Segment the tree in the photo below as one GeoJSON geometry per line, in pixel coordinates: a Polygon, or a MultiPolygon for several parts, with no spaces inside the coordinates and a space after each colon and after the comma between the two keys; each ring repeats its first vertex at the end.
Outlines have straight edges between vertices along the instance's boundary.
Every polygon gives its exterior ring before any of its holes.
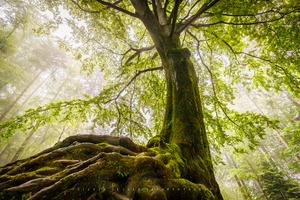
{"type": "Polygon", "coordinates": [[[238,83],[248,84],[251,78],[254,86],[271,87],[280,92],[283,83],[295,95],[299,94],[299,52],[298,48],[299,42],[295,37],[299,32],[299,8],[296,1],[241,1],[243,2],[214,0],[208,1],[161,1],[132,0],[128,1],[73,1],[60,3],[47,2],[56,12],[62,4],[74,18],[66,20],[74,29],[74,33],[88,44],[101,46],[100,57],[91,45],[80,46],[74,55],[83,62],[83,66],[89,70],[99,63],[106,61],[110,64],[107,71],[120,71],[120,78],[135,75],[123,87],[119,84],[115,84],[101,92],[99,96],[64,102],[52,103],[45,106],[29,110],[23,115],[4,122],[0,127],[6,131],[2,136],[9,137],[15,129],[27,130],[37,125],[44,125],[62,115],[62,121],[70,121],[77,117],[87,120],[90,116],[97,125],[115,122],[115,132],[127,131],[126,122],[136,122],[138,128],[143,124],[142,117],[138,117],[142,109],[136,109],[134,113],[128,103],[134,98],[123,97],[127,89],[145,91],[144,97],[140,94],[132,105],[136,104],[150,107],[150,111],[159,117],[161,105],[165,105],[164,114],[158,135],[148,142],[147,148],[136,144],[126,137],[119,137],[92,135],[71,136],[47,150],[30,158],[9,164],[1,168],[2,196],[17,197],[27,197],[31,199],[52,198],[55,194],[59,200],[67,195],[75,197],[101,198],[126,199],[183,199],[223,199],[214,176],[207,131],[215,143],[236,145],[246,140],[252,149],[257,143],[256,138],[264,136],[264,126],[275,127],[275,122],[262,115],[251,113],[238,113],[229,109],[227,105],[233,98],[234,86],[238,83]],[[164,75],[156,79],[166,82],[155,81],[154,91],[150,91],[146,84],[152,83],[148,77],[141,81],[141,85],[131,86],[140,76],[152,72],[163,69],[164,75]],[[122,51],[129,46],[125,52],[108,58],[103,56],[117,47],[122,51]],[[78,18],[87,18],[88,23],[81,27],[77,26],[78,18]],[[89,28],[89,34],[82,34],[85,27],[89,28]],[[121,62],[122,66],[116,69],[114,64],[121,62]],[[164,102],[158,99],[165,93],[164,102]],[[225,130],[235,130],[229,134],[225,130]],[[149,68],[150,64],[159,66],[149,68]],[[109,47],[103,46],[104,41],[109,47]],[[117,189],[125,188],[124,192],[117,189]],[[150,53],[155,49],[156,53],[150,53]]]}
{"type": "Polygon", "coordinates": [[[300,193],[299,186],[295,181],[291,180],[274,166],[270,166],[268,162],[263,162],[262,165],[262,170],[260,175],[261,183],[262,181],[263,190],[268,196],[271,199],[277,200],[278,199],[296,199],[300,197],[300,193]]]}

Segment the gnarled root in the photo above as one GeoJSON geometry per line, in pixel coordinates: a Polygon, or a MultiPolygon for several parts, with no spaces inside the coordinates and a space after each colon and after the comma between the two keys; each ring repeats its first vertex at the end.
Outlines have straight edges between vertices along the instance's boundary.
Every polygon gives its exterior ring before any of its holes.
{"type": "Polygon", "coordinates": [[[48,149],[32,157],[14,162],[0,168],[0,199],[29,199],[33,200],[48,199],[117,199],[121,200],[134,199],[158,199],[162,200],[167,199],[214,199],[210,192],[203,186],[199,184],[195,184],[185,179],[181,179],[176,168],[177,164],[172,164],[173,158],[171,153],[166,150],[162,150],[158,147],[151,149],[133,143],[129,138],[123,137],[102,136],[96,135],[78,135],[67,138],[48,149]]]}

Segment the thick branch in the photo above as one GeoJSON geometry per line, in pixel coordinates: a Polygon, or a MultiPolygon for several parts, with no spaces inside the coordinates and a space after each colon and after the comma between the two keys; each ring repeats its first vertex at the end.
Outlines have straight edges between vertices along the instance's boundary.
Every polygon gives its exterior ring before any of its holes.
{"type": "Polygon", "coordinates": [[[164,7],[164,13],[168,12],[167,11],[167,9],[169,2],[169,0],[166,0],[164,7]]]}
{"type": "MultiPolygon", "coordinates": [[[[163,1],[159,0],[157,2],[157,9],[158,19],[161,25],[167,25],[168,23],[168,21],[166,15],[166,11],[162,6],[162,2],[163,1]]],[[[165,6],[167,5],[166,3],[165,6]]]]}
{"type": "Polygon", "coordinates": [[[172,11],[172,15],[171,13],[172,19],[172,27],[170,35],[171,38],[173,34],[174,33],[176,24],[177,18],[179,7],[182,2],[182,0],[176,0],[175,2],[174,9],[172,11]]]}
{"type": "Polygon", "coordinates": [[[99,13],[102,11],[95,11],[88,9],[82,7],[77,1],[73,0],[71,0],[78,8],[85,12],[90,13],[94,13],[92,14],[99,13]]]}
{"type": "Polygon", "coordinates": [[[137,15],[136,14],[129,11],[123,8],[119,7],[114,4],[101,0],[97,0],[98,2],[102,4],[112,8],[121,12],[130,16],[137,18],[137,15]]]}
{"type": "Polygon", "coordinates": [[[152,0],[152,6],[154,14],[155,15],[157,19],[159,19],[157,11],[157,7],[155,1],[156,0],[152,0]]]}
{"type": "Polygon", "coordinates": [[[130,49],[125,52],[124,55],[124,56],[131,51],[135,51],[135,53],[128,58],[125,63],[125,65],[129,64],[135,57],[139,56],[142,52],[149,51],[150,51],[156,47],[153,45],[149,47],[146,47],[138,49],[130,47],[130,49]]]}
{"type": "Polygon", "coordinates": [[[204,3],[200,9],[198,10],[196,14],[192,16],[184,23],[182,27],[181,27],[177,30],[179,33],[183,31],[195,21],[205,12],[212,7],[221,0],[214,0],[209,3],[204,3]]]}

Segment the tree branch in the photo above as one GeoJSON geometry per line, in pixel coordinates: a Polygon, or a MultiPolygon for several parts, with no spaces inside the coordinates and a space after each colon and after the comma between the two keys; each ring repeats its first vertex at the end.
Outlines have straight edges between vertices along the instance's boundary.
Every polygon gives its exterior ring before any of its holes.
{"type": "Polygon", "coordinates": [[[168,23],[167,17],[166,16],[166,12],[162,5],[162,0],[157,0],[157,9],[158,19],[161,25],[167,25],[168,23]]]}
{"type": "Polygon", "coordinates": [[[177,18],[179,7],[182,2],[182,0],[176,0],[175,3],[174,7],[171,14],[172,17],[171,21],[172,19],[172,26],[170,34],[169,38],[170,36],[171,38],[174,33],[176,24],[177,18]]]}
{"type": "Polygon", "coordinates": [[[161,70],[164,68],[162,67],[157,67],[155,68],[151,68],[143,70],[137,72],[133,78],[120,90],[116,97],[109,100],[104,103],[104,104],[111,103],[109,102],[114,101],[118,99],[123,92],[131,83],[135,81],[138,76],[144,73],[151,71],[161,70]]]}
{"type": "Polygon", "coordinates": [[[154,14],[157,19],[159,19],[158,15],[157,8],[155,1],[156,0],[152,0],[152,6],[154,14]]]}
{"type": "Polygon", "coordinates": [[[190,14],[193,9],[201,0],[197,0],[191,7],[186,15],[181,21],[181,23],[188,18],[190,14]]]}
{"type": "Polygon", "coordinates": [[[183,31],[195,21],[206,11],[212,7],[221,0],[213,0],[208,3],[204,3],[201,8],[197,11],[197,13],[189,18],[177,31],[178,33],[179,31],[179,33],[183,31]]]}
{"type": "Polygon", "coordinates": [[[290,71],[289,73],[288,70],[281,66],[268,59],[253,55],[248,53],[242,52],[234,52],[237,54],[241,54],[254,58],[267,62],[282,70],[286,76],[287,77],[291,80],[291,81],[296,87],[297,88],[299,89],[299,85],[300,81],[291,74],[290,75],[290,71]]]}
{"type": "MultiPolygon", "coordinates": [[[[297,80],[288,70],[281,66],[266,58],[261,57],[253,55],[248,53],[242,52],[236,52],[233,48],[228,42],[223,39],[220,40],[230,49],[230,51],[233,53],[236,60],[238,64],[241,64],[238,59],[237,56],[237,54],[241,54],[254,58],[267,62],[278,68],[283,71],[287,78],[289,78],[292,83],[292,84],[296,86],[296,88],[299,88],[299,86],[298,86],[300,81],[297,80]]],[[[210,34],[214,35],[216,38],[220,39],[216,34],[212,33],[210,34]]]]}
{"type": "Polygon", "coordinates": [[[129,11],[123,8],[119,7],[112,3],[107,2],[102,0],[97,0],[98,2],[109,7],[110,7],[123,13],[133,17],[138,18],[138,16],[136,14],[129,11]]]}
{"type": "MultiPolygon", "coordinates": [[[[188,30],[188,32],[191,36],[192,37],[197,41],[197,52],[199,56],[201,62],[204,66],[208,72],[209,73],[212,84],[212,87],[214,98],[216,102],[219,106],[226,117],[230,121],[235,125],[238,127],[240,126],[236,123],[230,118],[225,110],[222,105],[219,99],[218,98],[216,90],[215,85],[213,74],[210,68],[205,64],[204,60],[201,55],[200,50],[200,42],[197,37],[190,32],[188,30]]],[[[211,49],[210,46],[209,48],[211,49]]]]}
{"type": "Polygon", "coordinates": [[[166,0],[165,4],[164,5],[164,13],[168,12],[167,11],[167,9],[169,2],[169,0],[166,0]]]}
{"type": "Polygon", "coordinates": [[[129,64],[135,57],[139,56],[142,52],[149,51],[155,48],[155,46],[153,45],[149,47],[139,48],[141,49],[136,49],[131,47],[128,51],[126,51],[124,55],[125,55],[131,51],[131,50],[136,52],[128,58],[125,63],[125,65],[129,64]]]}
{"type": "MultiPolygon", "coordinates": [[[[283,15],[285,15],[287,14],[283,12],[277,11],[272,8],[272,9],[262,12],[257,13],[241,14],[227,14],[225,13],[221,14],[222,16],[231,17],[254,17],[267,14],[272,13],[283,15]]],[[[297,11],[299,11],[300,8],[294,8],[292,12],[297,11]]],[[[216,13],[207,12],[206,13],[211,15],[212,16],[216,15],[214,14],[216,13]]]]}
{"type": "MultiPolygon", "coordinates": [[[[282,15],[281,16],[276,18],[263,21],[249,22],[240,23],[230,22],[225,21],[221,20],[220,21],[208,24],[191,24],[191,26],[196,27],[207,27],[219,24],[232,25],[255,25],[260,24],[269,23],[281,20],[282,19],[286,16],[296,11],[298,11],[298,9],[295,9],[291,11],[286,13],[276,12],[282,15]]],[[[259,15],[263,13],[261,13],[256,14],[259,15]]],[[[257,15],[253,15],[254,17],[257,15]]],[[[232,16],[236,16],[235,15],[232,15],[232,16]]],[[[239,16],[240,15],[236,15],[237,16],[239,16]]],[[[247,16],[246,14],[245,16],[247,16]]]]}
{"type": "Polygon", "coordinates": [[[93,13],[93,14],[102,12],[100,11],[95,11],[84,8],[76,1],[75,0],[71,0],[78,8],[85,12],[89,13],[93,13]]]}

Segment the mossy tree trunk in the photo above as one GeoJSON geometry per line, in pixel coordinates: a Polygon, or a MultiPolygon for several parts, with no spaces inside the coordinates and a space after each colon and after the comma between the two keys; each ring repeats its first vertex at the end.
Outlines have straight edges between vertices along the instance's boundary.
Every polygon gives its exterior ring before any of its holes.
{"type": "MultiPolygon", "coordinates": [[[[161,59],[166,78],[167,92],[167,96],[163,129],[158,137],[164,142],[178,145],[186,162],[185,167],[182,172],[183,177],[195,183],[201,183],[211,190],[218,199],[222,199],[219,188],[214,176],[210,152],[204,123],[198,84],[198,78],[196,74],[194,66],[190,58],[191,54],[188,49],[182,47],[180,39],[180,34],[172,24],[164,24],[164,20],[156,17],[148,6],[147,1],[142,1],[132,0],[136,13],[147,29],[151,36],[161,59]]],[[[150,141],[148,146],[155,146],[155,141],[159,141],[156,139],[150,141]]]]}

